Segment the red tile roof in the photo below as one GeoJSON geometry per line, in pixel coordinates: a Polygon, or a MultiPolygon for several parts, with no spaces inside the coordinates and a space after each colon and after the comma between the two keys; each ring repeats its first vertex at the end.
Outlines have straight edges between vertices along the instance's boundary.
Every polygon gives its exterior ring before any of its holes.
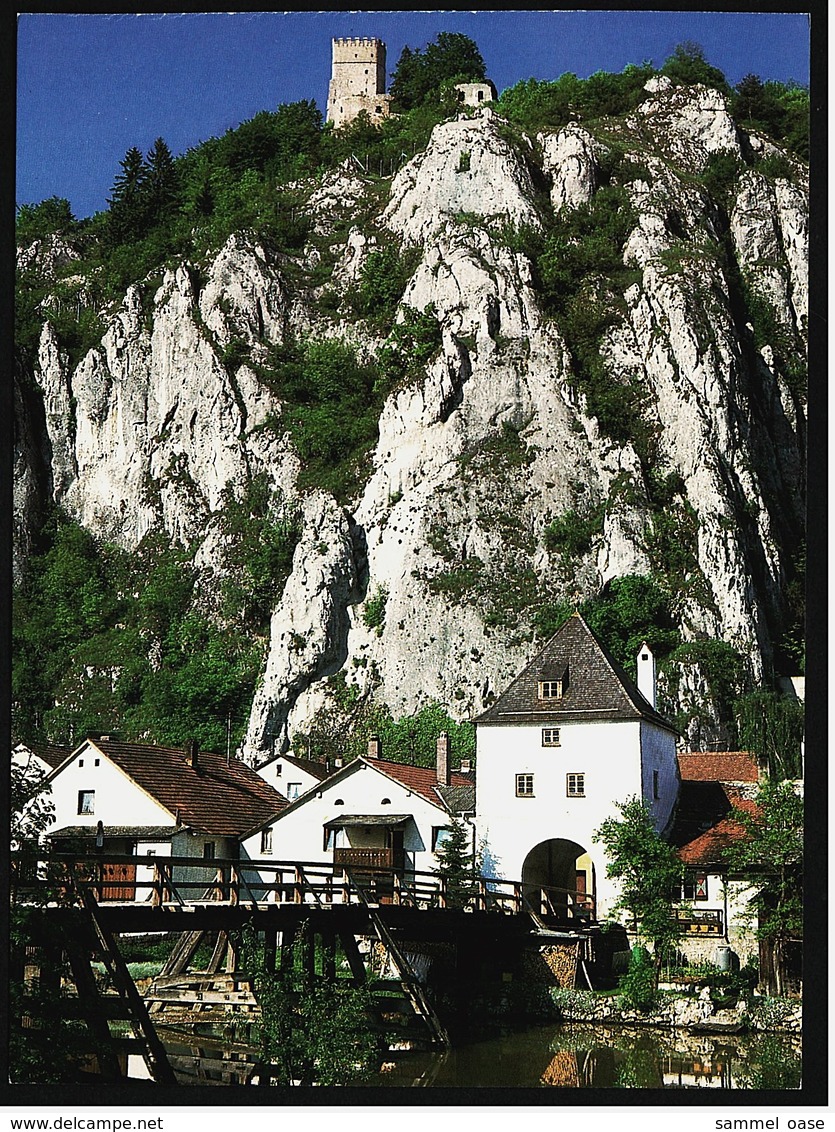
{"type": "Polygon", "coordinates": [[[46,763],[53,769],[59,766],[72,752],[72,748],[49,743],[33,742],[20,743],[15,750],[26,749],[46,763]]]}
{"type": "MultiPolygon", "coordinates": [[[[436,788],[440,785],[435,767],[428,768],[380,759],[362,757],[364,761],[371,767],[390,777],[435,805],[444,807],[443,801],[436,788]]],[[[456,787],[472,787],[474,783],[473,775],[466,775],[453,770],[450,774],[450,785],[456,787]]]]}
{"type": "Polygon", "coordinates": [[[746,782],[756,783],[759,778],[757,758],[752,752],[739,751],[737,752],[697,752],[679,753],[678,760],[682,781],[746,782]]]}
{"type": "MultiPolygon", "coordinates": [[[[679,848],[679,856],[688,867],[698,866],[705,867],[713,865],[723,866],[724,850],[745,839],[747,834],[744,826],[729,812],[712,826],[687,842],[679,848]]],[[[757,805],[752,799],[746,798],[731,788],[726,788],[725,792],[730,806],[754,815],[757,811],[757,805]]]]}
{"type": "Polygon", "coordinates": [[[289,802],[251,768],[240,760],[202,751],[198,752],[196,769],[182,749],[106,740],[89,740],[98,749],[184,825],[201,832],[224,836],[238,836],[285,808],[289,802]]]}

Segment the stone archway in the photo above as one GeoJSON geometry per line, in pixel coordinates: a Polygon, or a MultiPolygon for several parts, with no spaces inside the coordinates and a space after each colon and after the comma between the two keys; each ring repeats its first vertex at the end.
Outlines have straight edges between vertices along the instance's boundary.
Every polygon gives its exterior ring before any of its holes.
{"type": "Polygon", "coordinates": [[[593,863],[585,847],[571,840],[560,838],[551,838],[536,845],[528,853],[523,863],[521,879],[525,895],[538,910],[558,913],[592,915],[595,899],[595,872],[593,863]]]}

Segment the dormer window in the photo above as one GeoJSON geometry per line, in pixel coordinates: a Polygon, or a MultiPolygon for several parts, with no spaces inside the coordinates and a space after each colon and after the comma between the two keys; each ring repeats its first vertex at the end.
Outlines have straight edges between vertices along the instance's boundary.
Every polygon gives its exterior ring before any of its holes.
{"type": "Polygon", "coordinates": [[[567,666],[561,675],[550,676],[545,679],[541,679],[538,683],[538,697],[540,701],[558,700],[563,698],[567,691],[569,686],[569,668],[567,666]]]}

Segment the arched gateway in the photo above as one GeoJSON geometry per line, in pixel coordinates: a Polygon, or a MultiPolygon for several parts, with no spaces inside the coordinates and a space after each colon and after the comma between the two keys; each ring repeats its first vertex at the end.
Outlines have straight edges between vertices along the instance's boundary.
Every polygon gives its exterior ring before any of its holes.
{"type": "Polygon", "coordinates": [[[532,848],[524,859],[521,878],[525,895],[538,911],[544,913],[560,911],[587,916],[594,915],[595,895],[595,872],[593,862],[583,846],[571,840],[560,838],[552,838],[541,842],[532,848]]]}

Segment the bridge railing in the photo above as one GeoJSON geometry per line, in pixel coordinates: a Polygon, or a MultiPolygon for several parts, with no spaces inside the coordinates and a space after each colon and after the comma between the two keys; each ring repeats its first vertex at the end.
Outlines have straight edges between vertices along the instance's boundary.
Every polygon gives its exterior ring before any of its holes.
{"type": "Polygon", "coordinates": [[[418,908],[454,908],[510,914],[531,913],[537,918],[586,920],[595,918],[594,898],[582,892],[491,877],[477,877],[468,885],[450,887],[439,873],[324,861],[279,861],[267,859],[206,859],[183,856],[99,855],[51,855],[42,858],[12,853],[12,890],[18,900],[50,891],[55,901],[83,903],[84,893],[91,893],[98,902],[146,903],[159,906],[222,902],[229,905],[289,903],[325,906],[366,902],[418,908]]]}

